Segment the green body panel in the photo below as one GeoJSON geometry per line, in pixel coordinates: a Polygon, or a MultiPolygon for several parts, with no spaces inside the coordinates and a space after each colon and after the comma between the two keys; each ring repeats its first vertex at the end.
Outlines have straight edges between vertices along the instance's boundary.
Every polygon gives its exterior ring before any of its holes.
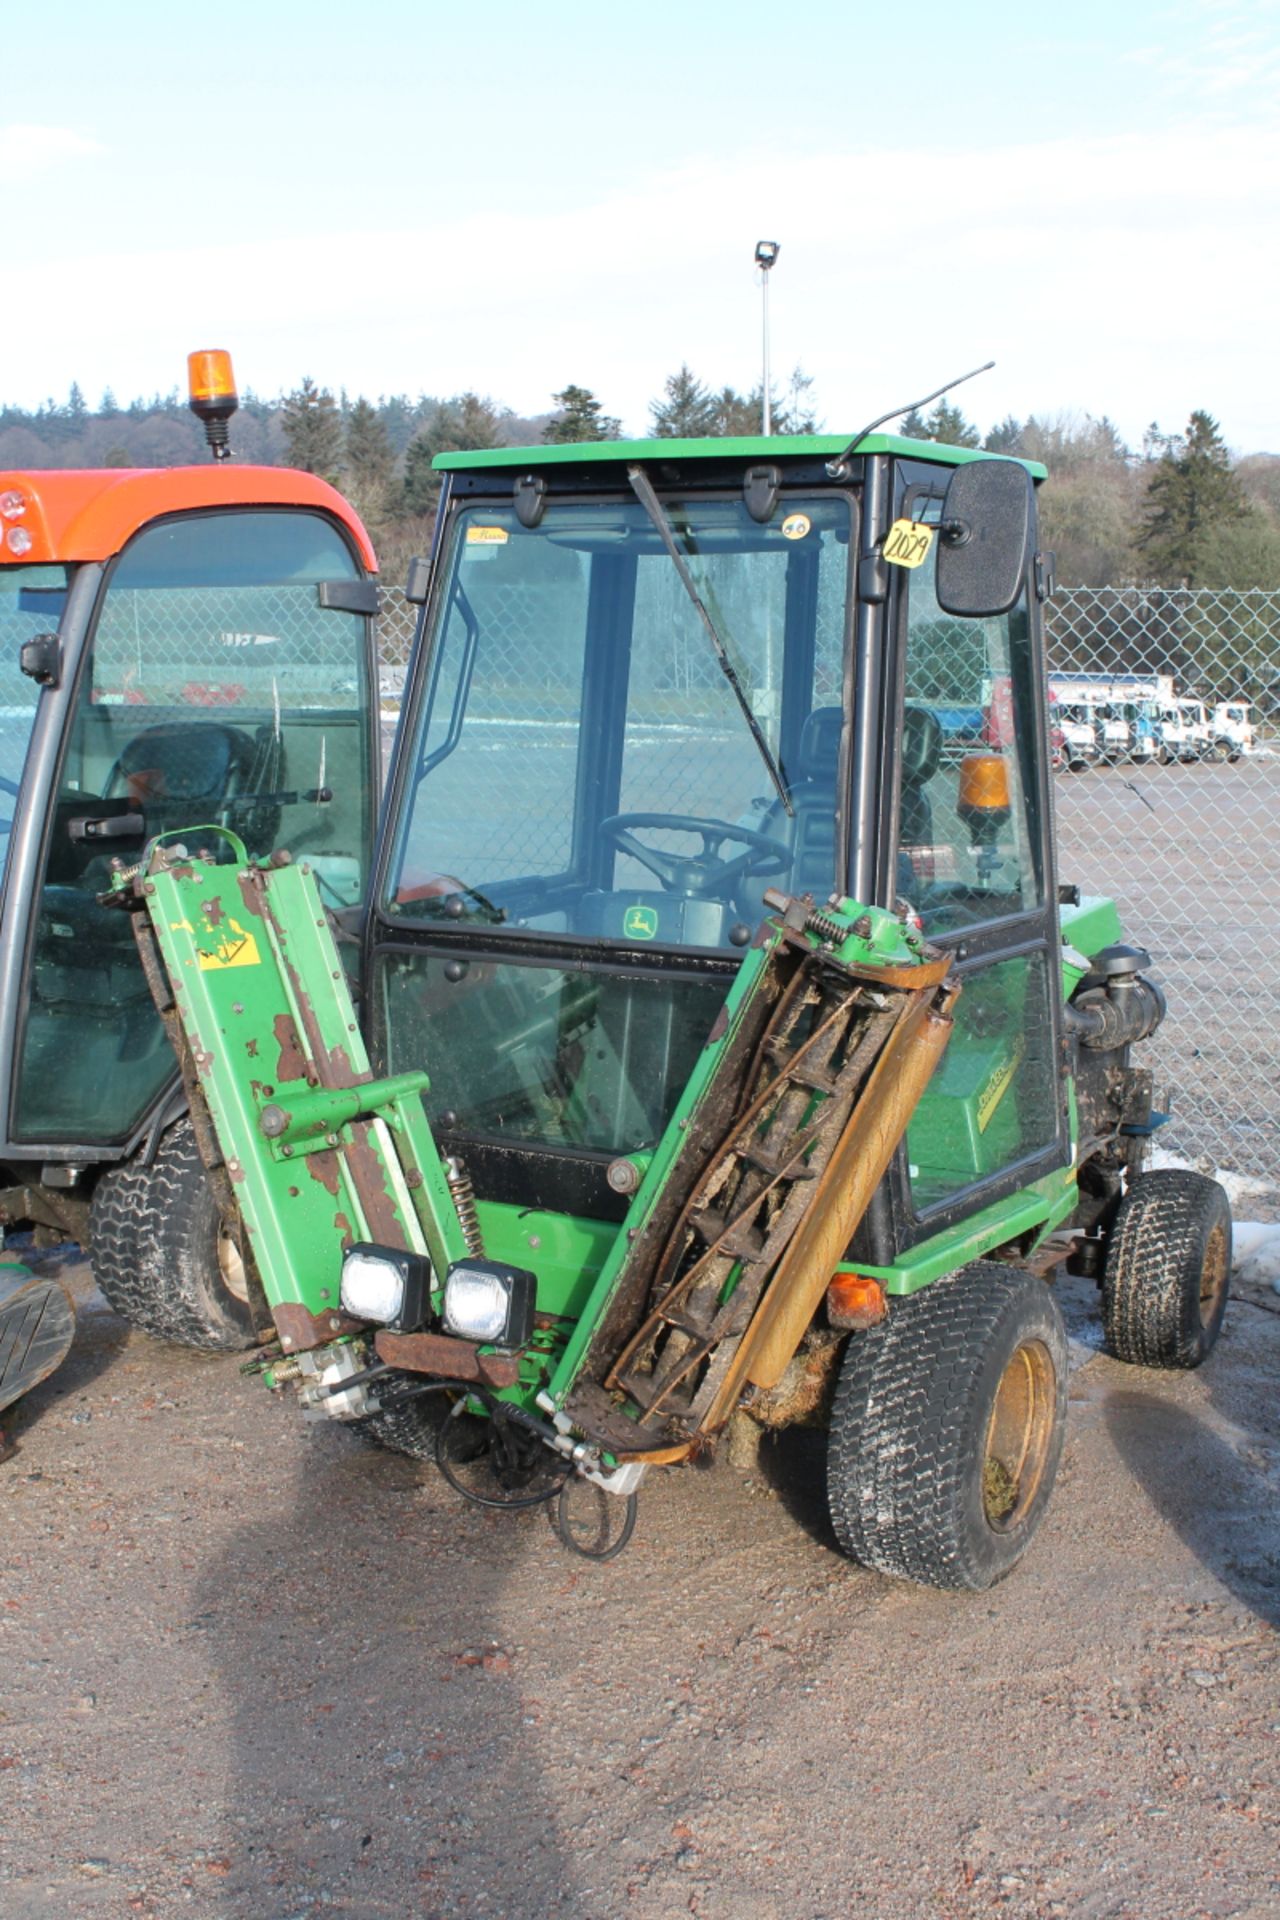
{"type": "Polygon", "coordinates": [[[1074,1166],[1044,1177],[917,1246],[891,1266],[882,1268],[859,1263],[857,1271],[882,1280],[889,1295],[906,1296],[1018,1237],[1034,1232],[1038,1240],[1069,1217],[1077,1204],[1077,1184],[1074,1166]]]}
{"type": "MultiPolygon", "coordinates": [[[[553,465],[616,464],[631,461],[714,459],[776,460],[782,457],[834,460],[850,443],[846,435],[806,435],[798,436],[750,436],[564,443],[440,453],[432,463],[440,471],[528,469],[553,465]]],[[[875,432],[859,442],[856,456],[886,454],[948,466],[959,466],[976,460],[1002,458],[982,451],[875,432]]],[[[1047,477],[1047,469],[1035,461],[1019,461],[1039,481],[1047,477]]]]}
{"type": "Polygon", "coordinates": [[[574,1321],[580,1317],[619,1230],[614,1223],[517,1207],[509,1204],[480,1201],[477,1206],[486,1257],[537,1271],[537,1308],[543,1313],[574,1321]]]}
{"type": "Polygon", "coordinates": [[[995,1061],[988,1044],[974,1043],[963,1018],[963,1007],[950,1043],[911,1120],[908,1139],[910,1158],[935,1172],[953,1176],[951,1184],[967,1184],[992,1175],[1015,1160],[1023,1149],[1014,1083],[1023,1056],[1027,979],[1015,970],[992,968],[978,978],[977,990],[988,1002],[984,1012],[1004,1042],[995,1061]]]}
{"type": "MultiPolygon", "coordinates": [[[[1118,910],[1113,899],[1101,896],[1084,896],[1078,905],[1064,905],[1058,910],[1063,944],[1086,958],[1091,958],[1107,946],[1122,941],[1123,935],[1118,910]]],[[[1082,970],[1074,966],[1069,958],[1064,958],[1064,985],[1067,998],[1082,974],[1082,970]]]]}
{"type": "Polygon", "coordinates": [[[151,868],[143,888],[198,1076],[250,1234],[268,1303],[303,1303],[313,1314],[333,1310],[338,1302],[342,1253],[353,1242],[373,1240],[429,1254],[439,1285],[449,1265],[466,1254],[458,1216],[420,1101],[427,1075],[418,1072],[374,1082],[316,882],[305,863],[266,872],[247,867],[244,848],[225,834],[237,857],[236,865],[214,865],[199,858],[151,868]]]}

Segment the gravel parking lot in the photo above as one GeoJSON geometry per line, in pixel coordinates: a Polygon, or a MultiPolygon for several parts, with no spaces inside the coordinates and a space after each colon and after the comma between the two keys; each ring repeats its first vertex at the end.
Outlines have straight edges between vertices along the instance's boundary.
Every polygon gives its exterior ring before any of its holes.
{"type": "Polygon", "coordinates": [[[7,1920],[88,1920],[139,1913],[250,1920],[378,1918],[802,1920],[1069,1916],[1069,1920],[1268,1920],[1280,1910],[1275,1781],[1280,1573],[1280,1299],[1260,1287],[1233,1306],[1219,1350],[1199,1374],[1147,1375],[1100,1356],[1084,1283],[1065,1283],[1076,1345],[1068,1449],[1050,1518],[1024,1566],[990,1595],[956,1597],[913,1589],[855,1569],[835,1555],[822,1508],[820,1455],[803,1435],[764,1450],[755,1466],[677,1471],[645,1488],[636,1538],[619,1562],[597,1569],[567,1556],[538,1512],[514,1518],[466,1509],[432,1470],[371,1449],[340,1428],[310,1429],[227,1359],[210,1360],[131,1334],[94,1295],[84,1269],[59,1258],[81,1299],[81,1334],[66,1366],[15,1412],[16,1451],[0,1469],[6,1551],[0,1605],[0,1910],[7,1920]]]}

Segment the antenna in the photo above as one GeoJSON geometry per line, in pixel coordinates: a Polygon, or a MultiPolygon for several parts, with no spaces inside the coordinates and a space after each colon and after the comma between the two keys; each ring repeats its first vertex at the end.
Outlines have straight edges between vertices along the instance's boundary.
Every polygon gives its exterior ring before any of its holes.
{"type": "Polygon", "coordinates": [[[834,480],[849,478],[848,462],[861,443],[878,427],[910,411],[918,409],[979,374],[992,368],[996,362],[990,361],[956,378],[922,398],[884,413],[859,431],[834,461],[827,463],[827,473],[834,480]]]}

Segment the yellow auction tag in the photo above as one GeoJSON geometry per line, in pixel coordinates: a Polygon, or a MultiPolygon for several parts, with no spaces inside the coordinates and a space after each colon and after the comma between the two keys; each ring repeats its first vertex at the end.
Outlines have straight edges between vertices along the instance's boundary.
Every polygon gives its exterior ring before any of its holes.
{"type": "Polygon", "coordinates": [[[466,541],[468,545],[484,545],[489,546],[506,544],[509,536],[506,529],[499,526],[469,524],[466,530],[466,541]]]}
{"type": "Polygon", "coordinates": [[[894,564],[908,568],[917,568],[927,558],[932,544],[934,529],[924,524],[902,518],[895,521],[889,530],[883,550],[884,558],[894,564]]]}

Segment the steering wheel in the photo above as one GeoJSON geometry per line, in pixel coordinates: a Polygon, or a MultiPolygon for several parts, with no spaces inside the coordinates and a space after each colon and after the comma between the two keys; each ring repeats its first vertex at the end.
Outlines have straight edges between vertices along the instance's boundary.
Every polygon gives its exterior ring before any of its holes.
{"type": "Polygon", "coordinates": [[[786,844],[763,833],[723,821],[680,814],[637,812],[613,815],[599,822],[602,835],[620,850],[632,856],[657,877],[666,891],[695,899],[724,898],[746,874],[777,874],[788,866],[792,856],[786,844]],[[648,847],[635,838],[632,829],[680,830],[701,836],[702,852],[690,855],[673,854],[648,847]],[[726,842],[742,844],[744,852],[730,859],[718,858],[718,849],[726,842]]]}

